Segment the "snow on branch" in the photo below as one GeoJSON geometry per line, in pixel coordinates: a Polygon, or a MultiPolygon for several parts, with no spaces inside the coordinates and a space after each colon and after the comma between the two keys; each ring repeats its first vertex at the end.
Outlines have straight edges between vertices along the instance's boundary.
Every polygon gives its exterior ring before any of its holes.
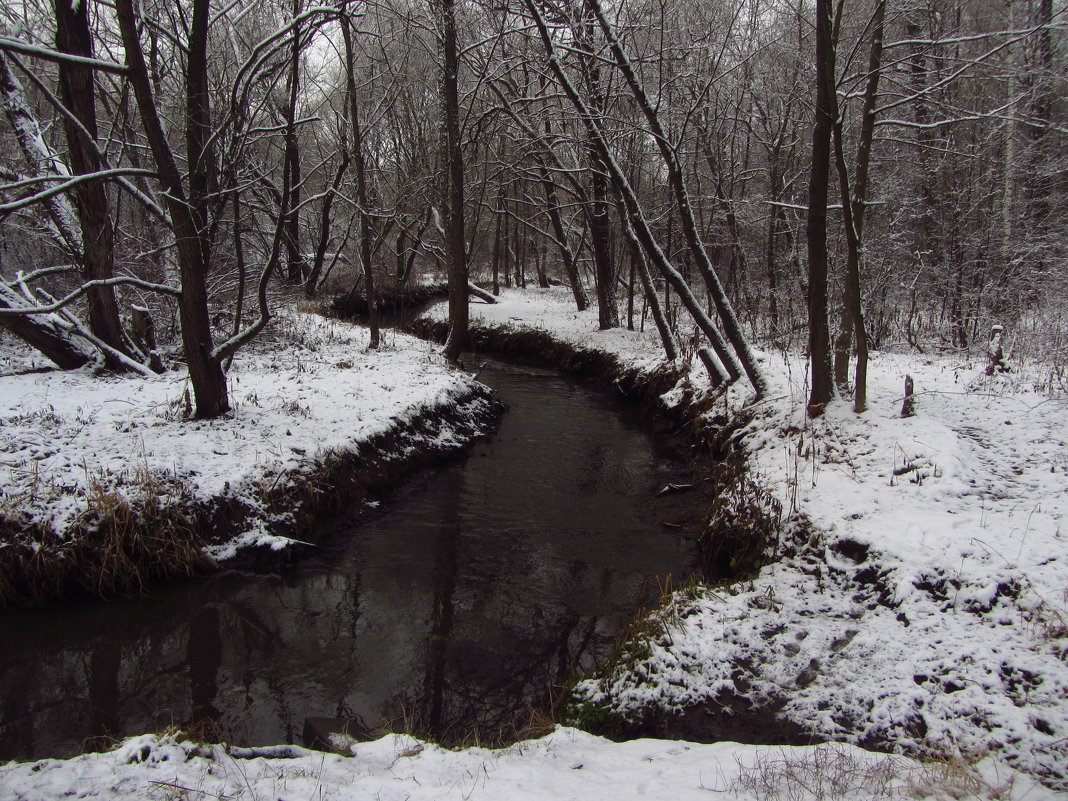
{"type": "Polygon", "coordinates": [[[21,53],[56,63],[64,62],[77,64],[106,72],[118,74],[124,74],[128,71],[125,65],[110,61],[73,55],[34,45],[6,36],[0,36],[0,49],[21,53]]]}
{"type": "Polygon", "coordinates": [[[173,286],[155,283],[128,276],[120,276],[115,278],[87,281],[78,288],[60,299],[44,305],[39,305],[26,303],[8,308],[0,308],[0,315],[23,315],[50,314],[60,310],[95,287],[127,285],[135,286],[145,290],[180,297],[181,290],[173,286]]]}
{"type": "Polygon", "coordinates": [[[111,178],[123,175],[133,175],[156,176],[156,172],[151,170],[132,168],[115,168],[72,177],[60,176],[37,176],[14,183],[0,186],[0,190],[16,190],[30,185],[55,181],[63,181],[58,185],[13,201],[0,204],[0,213],[9,213],[46,200],[54,196],[65,192],[78,184],[93,180],[111,178]]]}

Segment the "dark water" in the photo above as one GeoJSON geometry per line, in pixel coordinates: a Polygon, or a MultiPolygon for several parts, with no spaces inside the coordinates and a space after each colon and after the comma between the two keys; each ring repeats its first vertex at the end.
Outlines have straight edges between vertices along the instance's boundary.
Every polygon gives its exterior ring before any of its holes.
{"type": "Polygon", "coordinates": [[[467,460],[416,478],[385,499],[378,510],[354,509],[326,527],[324,547],[280,575],[219,574],[204,581],[165,587],[142,599],[107,603],[83,602],[64,609],[0,614],[0,759],[71,755],[102,735],[125,736],[207,718],[216,721],[215,735],[243,745],[300,742],[305,716],[360,716],[369,724],[402,726],[404,719],[439,736],[458,738],[477,728],[487,741],[509,735],[576,665],[588,669],[605,656],[638,607],[658,595],[656,577],[686,572],[702,507],[696,492],[656,496],[664,484],[694,481],[688,461],[654,442],[638,411],[625,408],[612,396],[543,370],[492,363],[479,377],[498,391],[510,408],[494,441],[478,446],[467,460]]]}

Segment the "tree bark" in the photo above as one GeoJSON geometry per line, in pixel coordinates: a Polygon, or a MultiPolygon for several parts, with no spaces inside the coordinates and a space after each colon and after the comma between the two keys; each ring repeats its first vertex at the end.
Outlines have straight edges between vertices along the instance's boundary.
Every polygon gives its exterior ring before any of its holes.
{"type": "Polygon", "coordinates": [[[364,151],[363,132],[360,121],[354,71],[354,56],[350,15],[346,14],[342,21],[342,31],[344,40],[347,78],[346,91],[353,141],[353,154],[356,176],[356,188],[359,222],[359,252],[363,271],[368,308],[369,348],[376,349],[380,343],[380,319],[372,257],[372,247],[374,235],[372,220],[368,207],[369,200],[367,188],[367,166],[364,151]]]}
{"type": "MultiPolygon", "coordinates": [[[[197,417],[208,418],[224,414],[229,408],[227,384],[221,361],[215,357],[207,298],[206,282],[209,264],[206,259],[210,251],[197,224],[172,151],[160,121],[138,32],[138,19],[132,0],[115,0],[116,14],[125,52],[129,79],[164,193],[167,208],[175,234],[181,289],[179,314],[184,352],[195,399],[197,417]]],[[[193,34],[189,44],[189,72],[186,80],[205,74],[206,42],[209,0],[193,0],[193,34]]],[[[206,108],[199,105],[201,96],[206,103],[206,95],[191,87],[187,94],[187,102],[195,106],[186,110],[186,129],[198,127],[207,119],[206,108]]],[[[203,170],[204,159],[198,159],[191,165],[203,170]]]]}
{"type": "Polygon", "coordinates": [[[825,406],[835,395],[832,377],[828,315],[828,281],[827,214],[832,131],[834,122],[835,60],[831,18],[831,0],[816,0],[816,102],[812,141],[812,151],[806,231],[808,251],[808,294],[810,379],[809,414],[815,416],[822,414],[825,406]]]}
{"type": "MultiPolygon", "coordinates": [[[[100,172],[102,166],[98,151],[93,145],[98,134],[95,101],[95,84],[93,68],[63,60],[59,65],[58,74],[61,100],[94,141],[90,143],[70,119],[64,118],[71,170],[75,176],[100,172]]],[[[80,183],[73,191],[81,232],[83,275],[87,281],[110,279],[114,273],[114,234],[106,188],[102,180],[80,183]]],[[[87,58],[93,58],[92,35],[89,25],[88,3],[69,0],[55,0],[56,47],[59,51],[87,58]]],[[[113,349],[131,358],[135,358],[124,335],[114,288],[110,286],[96,286],[87,293],[90,328],[93,334],[113,349]]],[[[105,354],[105,362],[109,368],[123,371],[129,368],[110,354],[105,354]]]]}
{"type": "Polygon", "coordinates": [[[449,329],[444,351],[447,361],[454,363],[469,346],[469,330],[468,267],[466,249],[464,210],[464,172],[461,141],[458,87],[459,56],[456,33],[455,0],[437,0],[440,26],[439,53],[441,64],[440,86],[443,111],[442,140],[443,163],[445,167],[442,196],[444,234],[448,276],[449,300],[449,329]]]}

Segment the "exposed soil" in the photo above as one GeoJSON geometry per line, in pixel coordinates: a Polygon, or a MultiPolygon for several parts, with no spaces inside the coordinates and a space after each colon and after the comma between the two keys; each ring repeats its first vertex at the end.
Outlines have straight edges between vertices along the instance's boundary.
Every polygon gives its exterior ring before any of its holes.
{"type": "MultiPolygon", "coordinates": [[[[375,294],[375,299],[380,315],[387,318],[402,316],[422,309],[432,302],[447,297],[448,289],[446,284],[442,283],[379,289],[375,294]]],[[[365,294],[357,292],[350,292],[335,297],[328,305],[328,313],[342,318],[366,321],[370,311],[370,305],[365,294]]]]}

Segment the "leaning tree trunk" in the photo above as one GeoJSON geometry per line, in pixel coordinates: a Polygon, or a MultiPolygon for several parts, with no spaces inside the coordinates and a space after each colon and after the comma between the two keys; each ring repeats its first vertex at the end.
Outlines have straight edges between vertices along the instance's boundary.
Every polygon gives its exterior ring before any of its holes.
{"type": "MultiPolygon", "coordinates": [[[[560,213],[556,184],[552,178],[543,155],[538,152],[536,159],[546,200],[546,207],[554,235],[578,311],[583,311],[588,308],[589,302],[581,280],[575,256],[570,246],[560,213]]],[[[547,141],[551,139],[551,122],[545,118],[544,125],[547,141]]]]}
{"type": "MultiPolygon", "coordinates": [[[[57,323],[52,315],[27,315],[0,314],[0,327],[7,331],[38,351],[64,370],[78,369],[92,362],[96,353],[95,349],[84,340],[71,335],[69,331],[57,323]]],[[[0,309],[20,308],[22,299],[13,290],[0,283],[0,309]]]]}
{"type": "Polygon", "coordinates": [[[645,117],[668,173],[668,181],[675,197],[688,247],[697,264],[720,317],[726,337],[734,351],[718,347],[714,339],[711,343],[734,381],[744,370],[759,397],[767,394],[767,385],[724,289],[712,265],[698,231],[698,227],[677,153],[670,143],[659,120],[659,116],[643,87],[632,64],[602,10],[599,0],[585,0],[590,12],[596,19],[610,46],[615,63],[627,83],[631,93],[645,117]]]}
{"type": "MultiPolygon", "coordinates": [[[[95,104],[95,81],[92,67],[61,60],[58,71],[61,99],[77,120],[84,132],[71,120],[65,117],[65,130],[72,172],[77,175],[91,174],[102,170],[100,155],[94,145],[98,134],[95,104]]],[[[107,280],[114,274],[114,234],[106,190],[103,181],[88,181],[77,185],[73,193],[81,231],[84,279],[88,281],[107,280]]],[[[88,3],[69,0],[55,0],[56,50],[86,58],[93,58],[92,36],[89,24],[88,3]]],[[[132,358],[132,351],[124,337],[114,286],[95,286],[87,293],[90,328],[93,334],[114,350],[132,358]]],[[[111,369],[126,370],[128,366],[105,351],[105,362],[111,369]]]]}

